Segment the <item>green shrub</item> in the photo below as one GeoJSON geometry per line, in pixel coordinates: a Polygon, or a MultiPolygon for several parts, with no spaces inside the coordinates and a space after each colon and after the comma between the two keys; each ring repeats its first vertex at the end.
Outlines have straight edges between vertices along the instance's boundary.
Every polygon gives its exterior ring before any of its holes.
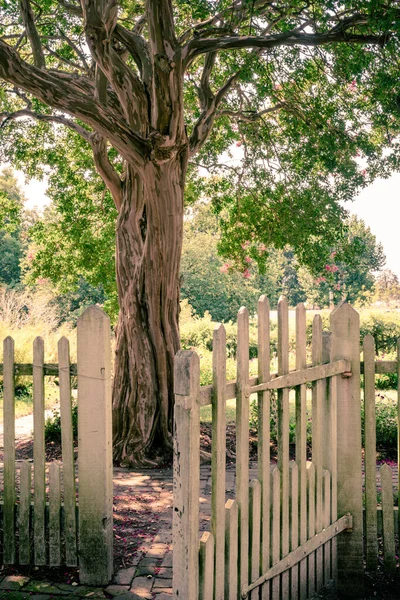
{"type": "MultiPolygon", "coordinates": [[[[376,445],[378,449],[383,450],[389,455],[397,452],[397,401],[393,400],[382,394],[377,393],[376,398],[375,410],[376,418],[376,445]]],[[[363,448],[365,441],[365,423],[364,404],[362,403],[361,411],[362,431],[362,436],[363,448]]]]}
{"type": "MultiPolygon", "coordinates": [[[[45,441],[48,442],[50,441],[61,442],[61,418],[60,411],[57,409],[53,411],[51,416],[46,419],[45,426],[45,441]]],[[[78,409],[77,402],[73,400],[72,407],[72,418],[73,438],[77,440],[78,434],[78,409]]]]}

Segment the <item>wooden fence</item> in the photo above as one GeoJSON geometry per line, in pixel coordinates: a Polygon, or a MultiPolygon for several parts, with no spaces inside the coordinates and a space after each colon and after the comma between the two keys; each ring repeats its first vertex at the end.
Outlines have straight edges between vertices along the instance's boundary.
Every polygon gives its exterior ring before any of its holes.
{"type": "Polygon", "coordinates": [[[321,318],[317,314],[313,323],[311,366],[307,362],[305,306],[299,305],[296,310],[296,370],[289,371],[289,337],[287,300],[281,299],[278,306],[278,373],[270,374],[270,340],[269,305],[266,297],[261,297],[258,309],[258,377],[249,378],[249,325],[247,309],[241,309],[238,316],[237,377],[235,382],[226,382],[226,344],[224,327],[220,324],[214,331],[213,362],[213,385],[200,388],[199,358],[194,351],[180,351],[175,360],[175,413],[173,553],[173,592],[175,600],[234,600],[238,598],[305,599],[336,575],[336,568],[347,573],[346,586],[352,594],[359,584],[359,564],[362,560],[361,435],[359,375],[356,389],[354,382],[357,373],[356,358],[359,336],[358,314],[345,303],[331,315],[332,336],[323,336],[321,318]],[[211,530],[199,537],[200,406],[212,404],[212,485],[211,530]],[[236,397],[236,498],[226,501],[226,400],[236,397]],[[251,394],[258,394],[258,477],[249,483],[249,401],[251,394]],[[271,470],[270,451],[270,395],[273,390],[277,393],[278,419],[277,466],[271,470]],[[289,458],[289,388],[296,390],[296,460],[289,458]],[[312,385],[312,462],[307,461],[307,388],[312,385]],[[359,472],[360,485],[349,479],[349,472],[359,472]],[[343,427],[337,428],[338,410],[345,421],[343,427]],[[336,537],[341,531],[351,531],[344,540],[336,537]],[[355,558],[350,573],[347,565],[355,558]],[[347,403],[350,395],[355,402],[347,403]]]}
{"type": "Polygon", "coordinates": [[[58,364],[44,364],[44,340],[38,336],[33,343],[33,365],[22,365],[14,363],[14,341],[9,337],[4,340],[3,364],[0,371],[3,376],[4,483],[2,508],[3,548],[3,564],[66,566],[79,566],[80,582],[92,585],[108,584],[112,574],[112,449],[111,426],[111,351],[109,319],[99,307],[89,307],[78,321],[77,330],[78,365],[70,365],[69,342],[63,337],[58,344],[58,364]],[[33,409],[34,437],[33,464],[29,461],[15,462],[15,421],[14,396],[15,378],[16,374],[33,377],[33,409]],[[62,462],[46,464],[44,427],[45,423],[45,375],[57,375],[59,379],[62,444],[62,462]],[[78,375],[78,477],[76,482],[73,440],[71,394],[71,375],[78,375]]]}

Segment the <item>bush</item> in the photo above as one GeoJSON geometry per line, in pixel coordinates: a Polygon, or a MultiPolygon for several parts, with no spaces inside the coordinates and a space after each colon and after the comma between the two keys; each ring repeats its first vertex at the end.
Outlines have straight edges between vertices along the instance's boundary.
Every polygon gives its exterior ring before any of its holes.
{"type": "MultiPolygon", "coordinates": [[[[389,398],[382,394],[377,394],[376,397],[375,411],[376,417],[376,445],[378,449],[383,450],[389,455],[396,454],[397,450],[397,402],[389,398]]],[[[362,403],[361,413],[362,429],[362,435],[363,447],[365,442],[365,423],[364,404],[362,403]]]]}
{"type": "MultiPolygon", "coordinates": [[[[47,442],[52,441],[56,442],[61,443],[61,415],[58,409],[54,410],[52,415],[46,419],[45,426],[45,441],[47,442]]],[[[72,419],[73,437],[75,441],[78,436],[78,408],[77,403],[74,399],[72,402],[72,419]]]]}

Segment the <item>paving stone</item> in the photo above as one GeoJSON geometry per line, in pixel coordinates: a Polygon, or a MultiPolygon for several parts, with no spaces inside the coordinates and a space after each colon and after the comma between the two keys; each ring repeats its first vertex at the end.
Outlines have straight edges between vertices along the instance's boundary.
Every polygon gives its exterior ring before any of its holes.
{"type": "Polygon", "coordinates": [[[168,579],[156,578],[154,583],[153,590],[156,591],[156,588],[172,588],[172,578],[168,579]]]}
{"type": "Polygon", "coordinates": [[[0,589],[16,590],[20,590],[23,586],[29,582],[29,578],[21,575],[11,575],[5,577],[0,584],[0,589]]]}
{"type": "Polygon", "coordinates": [[[114,578],[114,582],[118,585],[130,585],[135,575],[136,571],[136,566],[134,566],[127,569],[121,570],[116,574],[114,578]]]}
{"type": "MultiPolygon", "coordinates": [[[[31,599],[32,597],[29,593],[20,591],[9,591],[1,590],[0,588],[0,600],[20,600],[31,599]]],[[[47,600],[51,597],[47,595],[42,595],[38,596],[34,596],[35,600],[39,597],[39,600],[47,600]]]]}
{"type": "Polygon", "coordinates": [[[89,586],[77,586],[75,589],[74,595],[83,598],[88,598],[91,600],[103,599],[106,598],[102,588],[95,587],[89,586]]]}
{"type": "Polygon", "coordinates": [[[172,590],[171,593],[161,592],[160,594],[156,594],[154,597],[154,600],[171,600],[172,596],[172,590]]]}
{"type": "Polygon", "coordinates": [[[127,592],[128,590],[128,586],[118,585],[109,585],[104,591],[109,594],[113,597],[119,596],[127,592]]]}
{"type": "Polygon", "coordinates": [[[50,583],[43,581],[38,581],[32,580],[24,587],[24,591],[30,591],[39,593],[50,594],[60,594],[60,589],[50,583]]]}
{"type": "Polygon", "coordinates": [[[171,551],[169,551],[164,557],[161,564],[162,567],[172,567],[173,561],[173,556],[171,551]]]}
{"type": "Polygon", "coordinates": [[[134,578],[131,586],[129,590],[139,595],[146,593],[150,591],[153,585],[154,581],[154,577],[144,577],[140,576],[134,578]]]}

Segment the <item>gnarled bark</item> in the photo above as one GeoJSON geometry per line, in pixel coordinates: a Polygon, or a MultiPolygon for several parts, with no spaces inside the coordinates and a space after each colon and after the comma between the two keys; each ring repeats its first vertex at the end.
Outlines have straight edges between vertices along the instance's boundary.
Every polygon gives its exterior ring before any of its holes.
{"type": "Polygon", "coordinates": [[[172,447],[173,371],[173,359],[180,345],[178,320],[179,314],[179,274],[183,229],[183,188],[187,159],[187,150],[183,149],[174,160],[159,165],[149,162],[146,166],[143,179],[131,169],[128,170],[123,201],[117,224],[117,253],[116,257],[117,277],[120,311],[117,331],[113,418],[114,459],[123,464],[145,464],[149,462],[149,458],[168,455],[172,447]]]}

